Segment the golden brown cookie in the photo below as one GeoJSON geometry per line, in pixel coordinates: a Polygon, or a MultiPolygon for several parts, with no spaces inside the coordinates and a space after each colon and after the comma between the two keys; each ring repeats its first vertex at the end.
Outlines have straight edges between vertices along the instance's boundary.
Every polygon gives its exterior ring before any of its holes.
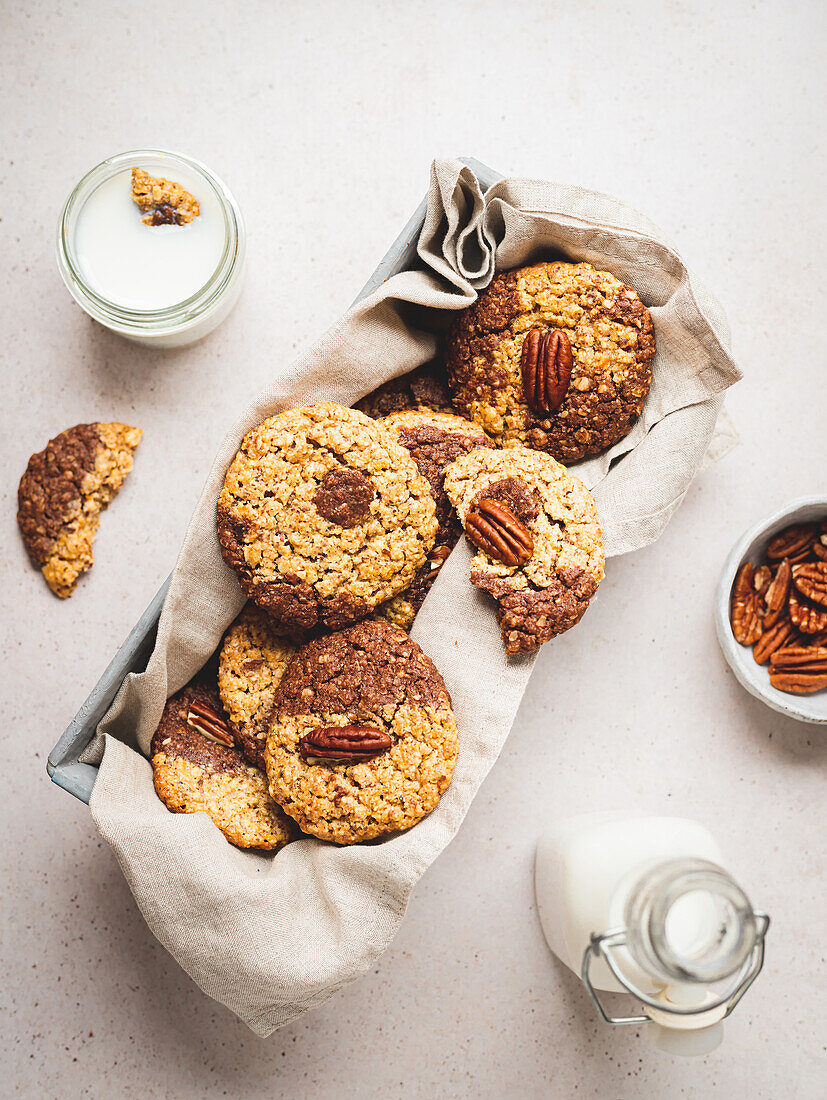
{"type": "Polygon", "coordinates": [[[448,692],[435,665],[403,631],[384,622],[370,620],[304,645],[291,663],[277,691],[265,753],[271,794],[307,833],[340,844],[350,844],[409,828],[434,809],[450,781],[458,752],[457,729],[448,692]]]}
{"type": "Polygon", "coordinates": [[[380,418],[396,412],[408,410],[454,412],[448,389],[444,363],[437,361],[426,364],[398,378],[390,380],[355,403],[354,407],[374,418],[380,418]]]}
{"type": "Polygon", "coordinates": [[[200,204],[192,195],[176,182],[161,178],[152,177],[142,169],[136,167],[131,170],[132,187],[131,194],[133,200],[146,215],[141,219],[144,224],[151,226],[188,224],[200,215],[200,204]]]}
{"type": "Polygon", "coordinates": [[[218,532],[224,558],[235,570],[244,593],[282,622],[299,629],[320,625],[336,629],[367,616],[378,604],[407,589],[434,543],[437,525],[433,498],[408,451],[382,426],[359,411],[328,403],[293,409],[265,421],[247,434],[227,473],[217,508],[218,532]]]}
{"type": "Polygon", "coordinates": [[[232,741],[215,689],[201,682],[190,685],[167,701],[160,723],[150,743],[154,785],[159,797],[173,813],[205,812],[229,841],[240,848],[279,849],[297,836],[297,828],[269,796],[265,774],[249,764],[237,748],[220,743],[215,738],[232,741]]]}
{"type": "Polygon", "coordinates": [[[99,526],[101,512],[115,496],[132,467],[134,451],[141,439],[141,430],[117,422],[80,424],[66,430],[50,441],[45,449],[31,457],[18,489],[18,523],[26,549],[33,563],[39,567],[53,592],[63,598],[71,596],[80,575],[92,567],[93,562],[92,545],[99,526]]]}
{"type": "Polygon", "coordinates": [[[477,551],[471,561],[471,582],[498,600],[498,622],[507,654],[533,650],[550,638],[565,631],[580,620],[604,575],[604,550],[595,501],[581,481],[550,456],[521,446],[500,450],[477,450],[459,458],[446,470],[445,489],[477,551]]]}
{"type": "Polygon", "coordinates": [[[640,414],[651,384],[655,342],[651,316],[634,290],[610,274],[585,263],[556,262],[535,265],[498,274],[474,304],[456,319],[448,336],[446,359],[454,406],[504,445],[523,444],[546,452],[567,464],[603,451],[624,437],[640,414]],[[546,364],[537,374],[538,351],[545,354],[546,364]],[[542,337],[549,338],[538,348],[542,337]]]}
{"type": "Polygon", "coordinates": [[[428,482],[435,501],[438,526],[435,544],[407,590],[379,607],[375,615],[409,631],[444,562],[459,539],[462,529],[455,512],[444,490],[443,481],[445,468],[460,455],[479,447],[495,446],[478,425],[461,417],[447,413],[408,410],[391,414],[379,420],[412,455],[420,472],[428,482]]]}
{"type": "Polygon", "coordinates": [[[276,689],[298,646],[296,636],[250,601],[226,632],[220,652],[218,674],[218,690],[236,741],[248,761],[263,770],[268,720],[276,689]]]}

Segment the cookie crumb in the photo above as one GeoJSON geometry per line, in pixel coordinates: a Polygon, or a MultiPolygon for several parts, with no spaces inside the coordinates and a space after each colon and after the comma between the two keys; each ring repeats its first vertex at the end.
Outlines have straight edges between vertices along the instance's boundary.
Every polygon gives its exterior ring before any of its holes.
{"type": "Polygon", "coordinates": [[[170,224],[182,225],[191,223],[200,213],[200,203],[178,183],[162,178],[152,177],[142,169],[133,166],[131,171],[132,181],[131,195],[133,200],[146,215],[141,219],[144,224],[151,226],[170,224]]]}

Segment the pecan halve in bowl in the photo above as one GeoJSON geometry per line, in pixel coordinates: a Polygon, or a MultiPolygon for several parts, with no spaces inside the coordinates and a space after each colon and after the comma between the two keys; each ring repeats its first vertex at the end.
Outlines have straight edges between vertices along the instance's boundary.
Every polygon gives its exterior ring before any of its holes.
{"type": "Polygon", "coordinates": [[[827,631],[818,630],[822,613],[827,621],[827,605],[809,598],[801,589],[812,592],[806,581],[812,571],[805,563],[824,560],[809,544],[806,533],[812,529],[820,547],[825,545],[821,537],[827,530],[827,496],[809,496],[793,500],[750,527],[734,545],[724,566],[715,595],[715,624],[720,647],[737,680],[748,692],[785,717],[827,726],[827,673],[824,669],[827,631]],[[801,629],[801,603],[819,620],[803,622],[807,629],[801,629]],[[790,617],[789,598],[792,593],[795,623],[790,617]],[[798,578],[799,586],[786,576],[787,572],[798,578]]]}

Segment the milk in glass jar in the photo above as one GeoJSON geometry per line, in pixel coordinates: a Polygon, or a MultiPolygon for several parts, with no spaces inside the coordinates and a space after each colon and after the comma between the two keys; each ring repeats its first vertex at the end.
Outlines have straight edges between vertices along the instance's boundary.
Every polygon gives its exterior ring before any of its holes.
{"type": "Polygon", "coordinates": [[[661,1050],[675,1054],[706,1054],[722,1042],[723,1020],[731,1013],[762,968],[769,916],[754,909],[746,894],[726,870],[723,855],[713,835],[702,825],[680,818],[616,814],[591,814],[558,822],[539,841],[536,856],[535,886],[542,929],[553,952],[581,978],[601,1017],[610,1025],[647,1025],[650,1038],[661,1050]],[[600,992],[631,992],[642,1004],[642,1015],[615,1017],[606,1010],[600,992]]]}

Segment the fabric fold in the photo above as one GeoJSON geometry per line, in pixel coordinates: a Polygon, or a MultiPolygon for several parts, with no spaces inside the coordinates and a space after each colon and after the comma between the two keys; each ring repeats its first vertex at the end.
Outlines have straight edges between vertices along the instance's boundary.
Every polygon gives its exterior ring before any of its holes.
{"type": "Polygon", "coordinates": [[[436,160],[432,166],[427,210],[417,249],[420,259],[471,300],[476,296],[472,293],[486,286],[494,274],[495,250],[493,243],[487,239],[485,221],[486,203],[478,182],[471,169],[458,160],[436,160]]]}

